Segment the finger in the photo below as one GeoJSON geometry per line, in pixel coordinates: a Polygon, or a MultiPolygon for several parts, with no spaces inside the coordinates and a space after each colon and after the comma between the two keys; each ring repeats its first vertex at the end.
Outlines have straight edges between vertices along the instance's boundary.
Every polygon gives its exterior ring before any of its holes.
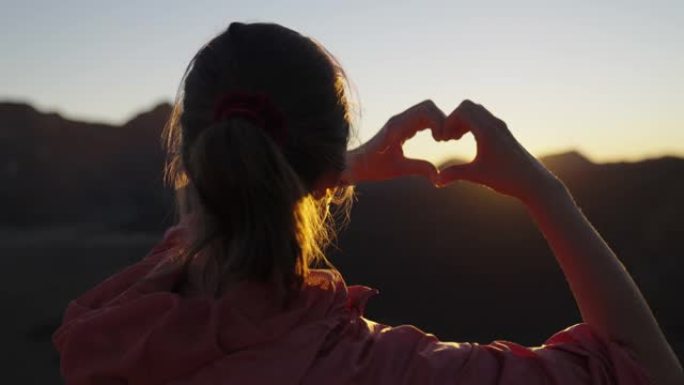
{"type": "Polygon", "coordinates": [[[464,180],[474,182],[479,181],[475,172],[473,164],[462,164],[460,165],[453,165],[439,171],[439,174],[437,180],[439,186],[444,186],[458,180],[464,180]]]}
{"type": "Polygon", "coordinates": [[[397,136],[396,139],[403,142],[411,138],[419,131],[429,128],[433,131],[433,138],[437,139],[442,137],[441,133],[444,120],[447,116],[430,100],[426,100],[408,109],[398,116],[398,126],[394,130],[397,136]]]}
{"type": "Polygon", "coordinates": [[[474,103],[472,105],[472,110],[475,116],[476,116],[482,119],[491,120],[495,120],[499,121],[499,119],[494,116],[490,111],[480,104],[474,103]]]}
{"type": "Polygon", "coordinates": [[[404,175],[418,175],[423,176],[429,179],[434,183],[438,180],[438,172],[435,166],[431,163],[427,161],[418,159],[405,158],[402,163],[401,168],[401,173],[404,175]]]}
{"type": "Polygon", "coordinates": [[[507,127],[505,122],[494,115],[487,109],[483,106],[479,104],[474,104],[473,110],[473,114],[479,123],[489,125],[496,129],[500,131],[504,130],[507,131],[507,127]]]}
{"type": "Polygon", "coordinates": [[[472,132],[476,138],[480,135],[479,128],[476,126],[473,112],[475,105],[471,100],[464,100],[445,119],[443,127],[444,133],[451,139],[459,139],[468,132],[472,132]]]}
{"type": "Polygon", "coordinates": [[[445,129],[448,135],[457,139],[467,132],[472,132],[477,140],[485,136],[493,137],[494,136],[512,136],[505,122],[494,115],[484,107],[469,100],[464,100],[459,107],[445,120],[445,129]]]}

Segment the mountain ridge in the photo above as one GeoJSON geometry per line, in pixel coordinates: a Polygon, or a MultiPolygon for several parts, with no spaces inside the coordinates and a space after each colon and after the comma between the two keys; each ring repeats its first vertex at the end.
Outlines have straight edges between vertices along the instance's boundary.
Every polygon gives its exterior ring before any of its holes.
{"type": "MultiPolygon", "coordinates": [[[[158,229],[169,223],[173,193],[161,182],[164,157],[160,135],[171,112],[171,105],[160,103],[132,118],[122,125],[95,124],[64,119],[58,113],[42,113],[28,104],[16,103],[0,103],[0,177],[8,183],[0,184],[0,210],[5,213],[0,218],[0,226],[26,226],[105,221],[117,227],[127,229],[158,229]]],[[[673,157],[662,157],[633,162],[595,163],[576,150],[539,158],[580,197],[594,194],[599,188],[615,194],[626,188],[638,190],[645,197],[656,199],[653,195],[659,190],[650,188],[645,183],[669,185],[673,182],[673,175],[684,175],[684,159],[673,157]]],[[[401,188],[414,189],[412,184],[401,188]]],[[[596,200],[588,198],[589,206],[596,200]]]]}
{"type": "MultiPolygon", "coordinates": [[[[84,120],[76,118],[64,117],[60,112],[39,109],[27,102],[14,100],[0,100],[0,124],[5,124],[7,114],[20,112],[57,119],[61,119],[67,122],[86,125],[114,127],[126,127],[132,124],[136,124],[142,119],[151,119],[158,123],[163,121],[162,126],[165,124],[173,108],[172,104],[162,101],[152,105],[152,106],[135,113],[121,124],[115,124],[93,120],[84,120]]],[[[587,155],[576,149],[568,149],[558,152],[542,154],[536,157],[544,163],[549,163],[556,164],[560,162],[565,163],[603,164],[624,163],[637,163],[642,161],[655,160],[663,158],[682,158],[681,156],[666,154],[655,156],[649,156],[636,160],[616,160],[597,162],[590,159],[587,155]]],[[[441,165],[466,163],[463,159],[453,158],[440,163],[441,165]]]]}

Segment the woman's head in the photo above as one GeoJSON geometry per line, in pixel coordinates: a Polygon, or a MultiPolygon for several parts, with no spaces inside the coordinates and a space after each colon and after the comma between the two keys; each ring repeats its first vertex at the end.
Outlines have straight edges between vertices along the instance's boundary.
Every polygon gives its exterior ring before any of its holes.
{"type": "Polygon", "coordinates": [[[186,72],[172,118],[164,133],[168,153],[167,178],[176,188],[182,215],[192,213],[197,219],[190,246],[178,260],[184,264],[201,260],[202,291],[216,296],[230,283],[245,280],[272,282],[286,290],[297,287],[306,276],[309,266],[316,261],[327,263],[322,250],[333,234],[328,206],[331,200],[347,201],[351,189],[337,190],[334,185],[345,166],[345,155],[350,133],[349,108],[345,93],[346,81],[343,71],[328,52],[312,40],[277,24],[252,24],[232,23],[227,29],[200,49],[191,62],[186,72]],[[228,95],[258,96],[264,99],[281,118],[283,138],[278,138],[260,121],[241,114],[216,115],[217,104],[228,95]]]}

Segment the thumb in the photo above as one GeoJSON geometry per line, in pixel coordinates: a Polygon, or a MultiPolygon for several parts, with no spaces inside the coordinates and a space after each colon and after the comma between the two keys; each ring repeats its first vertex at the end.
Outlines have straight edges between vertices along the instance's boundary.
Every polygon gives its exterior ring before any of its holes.
{"type": "Polygon", "coordinates": [[[423,176],[429,179],[434,183],[438,177],[438,172],[435,166],[431,163],[427,161],[418,159],[405,158],[402,162],[401,167],[402,174],[407,175],[418,175],[423,176]]]}
{"type": "Polygon", "coordinates": [[[475,174],[473,164],[469,163],[470,164],[463,164],[450,166],[440,171],[437,180],[437,184],[440,186],[444,186],[458,180],[464,180],[473,182],[477,182],[477,178],[475,174]]]}

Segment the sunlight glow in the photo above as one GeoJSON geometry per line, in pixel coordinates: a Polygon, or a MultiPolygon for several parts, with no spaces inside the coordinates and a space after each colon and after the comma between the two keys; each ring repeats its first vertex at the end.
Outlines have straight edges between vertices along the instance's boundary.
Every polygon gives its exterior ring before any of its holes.
{"type": "MultiPolygon", "coordinates": [[[[273,21],[292,28],[321,42],[340,62],[358,93],[361,118],[355,143],[370,138],[392,116],[425,99],[433,99],[447,114],[466,97],[482,104],[507,123],[514,134],[535,156],[575,149],[598,161],[684,154],[684,131],[681,107],[684,103],[684,44],[684,2],[667,0],[594,2],[585,0],[556,4],[527,0],[512,3],[501,0],[483,3],[433,0],[417,3],[383,1],[327,3],[312,0],[232,2],[212,0],[199,4],[175,0],[163,3],[123,0],[113,5],[77,0],[66,3],[41,0],[5,5],[0,21],[4,29],[0,37],[4,60],[0,62],[0,100],[28,101],[42,110],[56,111],[70,118],[119,124],[162,100],[173,101],[184,68],[198,48],[232,21],[273,21]]],[[[421,135],[406,146],[410,155],[435,160],[459,156],[468,146],[435,144],[421,135]]]]}

